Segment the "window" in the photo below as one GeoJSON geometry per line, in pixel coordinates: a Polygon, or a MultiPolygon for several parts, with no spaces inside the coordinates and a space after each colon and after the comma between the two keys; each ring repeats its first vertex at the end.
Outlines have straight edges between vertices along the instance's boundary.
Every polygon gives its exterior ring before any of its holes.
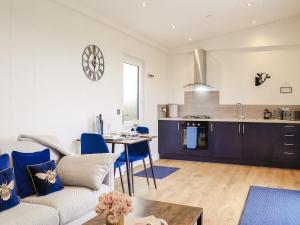
{"type": "Polygon", "coordinates": [[[140,66],[127,63],[123,63],[123,123],[140,120],[140,105],[139,86],[140,80],[139,82],[140,72],[140,66]]]}

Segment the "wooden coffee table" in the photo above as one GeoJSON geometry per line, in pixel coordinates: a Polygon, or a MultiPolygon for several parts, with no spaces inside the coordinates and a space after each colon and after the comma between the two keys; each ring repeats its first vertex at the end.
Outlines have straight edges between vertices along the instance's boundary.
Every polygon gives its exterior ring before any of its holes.
{"type": "MultiPolygon", "coordinates": [[[[143,217],[154,215],[155,217],[163,219],[167,221],[169,225],[203,225],[203,209],[201,208],[194,207],[176,204],[167,203],[163,202],[147,200],[139,198],[133,198],[133,207],[134,209],[132,213],[136,216],[143,217]]],[[[105,216],[97,216],[82,225],[105,225],[105,216]]]]}

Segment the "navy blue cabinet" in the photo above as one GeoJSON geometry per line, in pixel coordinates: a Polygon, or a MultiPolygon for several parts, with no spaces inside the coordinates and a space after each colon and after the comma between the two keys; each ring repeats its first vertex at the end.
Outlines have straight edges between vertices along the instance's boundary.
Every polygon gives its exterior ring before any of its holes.
{"type": "Polygon", "coordinates": [[[214,123],[210,123],[210,131],[211,135],[209,137],[210,148],[214,157],[227,158],[232,158],[237,159],[241,158],[241,128],[239,123],[221,122],[218,122],[214,123]]]}
{"type": "Polygon", "coordinates": [[[209,122],[208,133],[208,149],[204,151],[189,151],[181,146],[180,121],[164,120],[160,120],[158,124],[159,131],[158,143],[159,153],[162,158],[179,159],[185,160],[218,162],[254,165],[273,166],[295,168],[300,168],[300,125],[288,124],[236,122],[209,122]]]}
{"type": "Polygon", "coordinates": [[[278,138],[278,130],[276,124],[260,123],[241,123],[242,145],[242,159],[248,160],[255,161],[253,160],[262,161],[270,161],[272,158],[272,154],[277,142],[278,138]]]}
{"type": "Polygon", "coordinates": [[[160,120],[158,124],[158,145],[160,156],[163,157],[166,155],[175,154],[179,154],[181,150],[180,137],[180,121],[176,121],[160,120]]]}

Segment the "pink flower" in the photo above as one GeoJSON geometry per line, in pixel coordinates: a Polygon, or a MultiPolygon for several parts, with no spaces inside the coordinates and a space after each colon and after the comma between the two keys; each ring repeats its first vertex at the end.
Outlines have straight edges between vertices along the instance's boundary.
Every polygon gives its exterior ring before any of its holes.
{"type": "Polygon", "coordinates": [[[113,223],[113,222],[117,222],[120,220],[121,216],[126,215],[132,211],[132,199],[122,193],[118,192],[112,192],[110,193],[101,195],[99,198],[99,204],[97,205],[95,210],[97,214],[102,215],[106,215],[108,220],[113,223]]]}

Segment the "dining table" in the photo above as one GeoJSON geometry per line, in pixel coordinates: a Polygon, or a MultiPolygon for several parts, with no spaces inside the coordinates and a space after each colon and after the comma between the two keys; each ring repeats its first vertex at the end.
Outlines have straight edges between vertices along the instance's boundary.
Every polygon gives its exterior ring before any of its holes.
{"type": "Polygon", "coordinates": [[[131,174],[129,158],[129,146],[135,144],[142,142],[147,142],[149,147],[149,160],[151,167],[151,171],[153,176],[154,184],[155,188],[157,188],[157,185],[154,173],[153,166],[153,160],[150,148],[149,142],[150,142],[155,138],[157,138],[157,136],[151,135],[145,135],[137,136],[133,137],[129,136],[117,138],[116,139],[110,138],[104,135],[105,142],[112,145],[112,153],[116,152],[115,151],[115,147],[118,143],[118,145],[122,145],[124,146],[125,158],[126,170],[127,176],[128,192],[130,197],[133,194],[132,189],[131,176],[133,176],[133,174],[131,174]]]}

